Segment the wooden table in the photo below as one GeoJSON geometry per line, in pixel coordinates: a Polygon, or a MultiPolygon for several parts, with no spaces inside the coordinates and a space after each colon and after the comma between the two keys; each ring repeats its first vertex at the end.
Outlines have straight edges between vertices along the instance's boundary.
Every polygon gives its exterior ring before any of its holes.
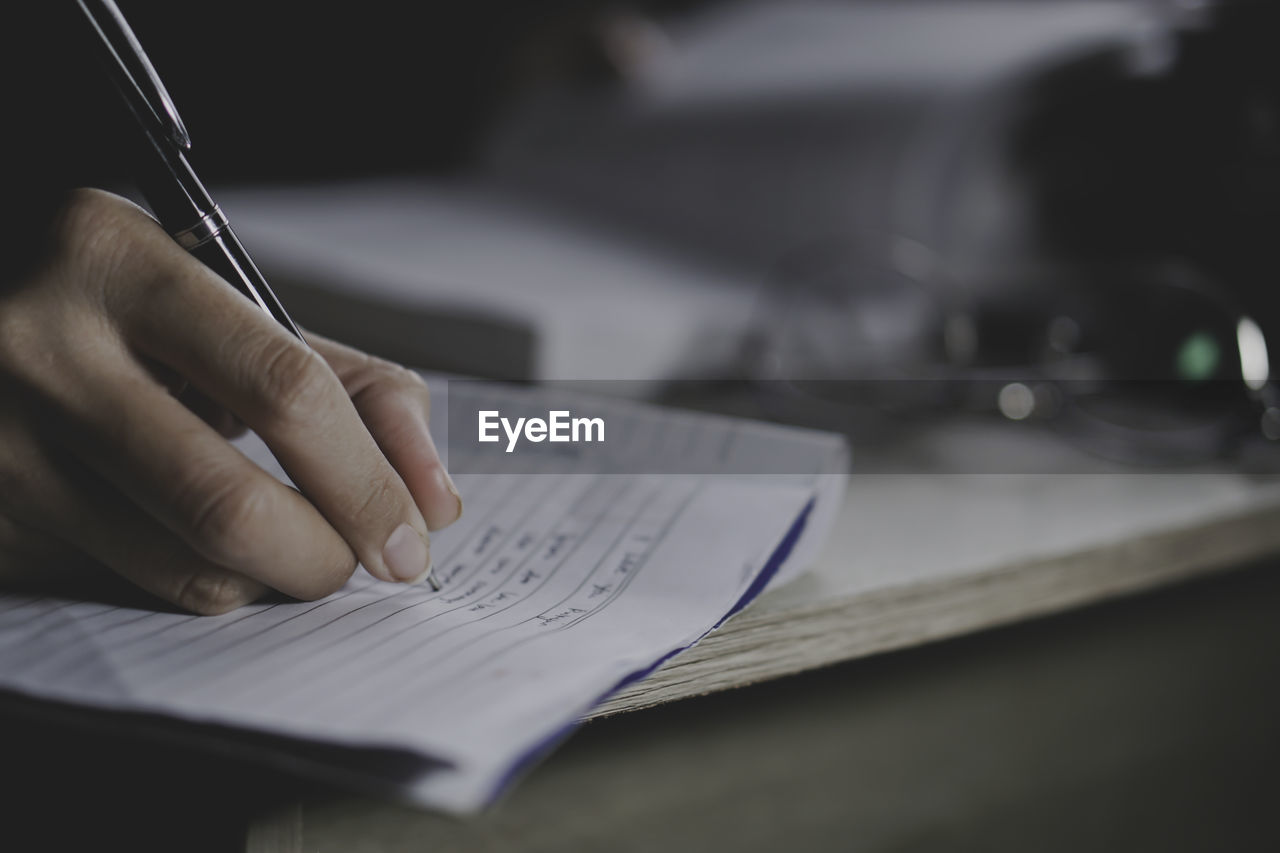
{"type": "Polygon", "coordinates": [[[1259,851],[1280,849],[1274,806],[1280,793],[1280,566],[1272,563],[1143,596],[944,643],[844,664],[756,686],[591,722],[489,814],[466,822],[357,798],[314,796],[270,810],[252,826],[248,850],[323,853],[378,851],[834,851],[1259,851]]]}

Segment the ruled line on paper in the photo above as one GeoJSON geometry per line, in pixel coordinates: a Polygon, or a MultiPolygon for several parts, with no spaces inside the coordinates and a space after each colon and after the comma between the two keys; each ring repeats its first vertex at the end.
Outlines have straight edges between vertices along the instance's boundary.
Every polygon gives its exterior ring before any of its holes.
{"type": "MultiPolygon", "coordinates": [[[[336,646],[343,646],[345,650],[352,637],[378,627],[394,616],[411,608],[430,605],[447,597],[448,589],[435,593],[427,593],[421,588],[410,588],[404,591],[381,598],[357,608],[343,610],[324,623],[316,626],[307,636],[323,632],[326,636],[315,642],[308,644],[303,651],[313,664],[311,668],[322,667],[332,673],[341,673],[340,667],[361,654],[362,649],[356,649],[354,653],[335,659],[330,653],[330,649],[336,646]],[[381,606],[411,594],[412,603],[386,614],[379,615],[371,621],[347,633],[337,633],[332,627],[340,621],[367,606],[381,606]]],[[[281,676],[276,686],[287,689],[292,682],[305,678],[310,674],[303,661],[304,668],[292,671],[285,665],[276,666],[281,676]]],[[[375,634],[370,648],[377,648],[392,640],[400,632],[375,634]]],[[[427,619],[432,619],[453,611],[449,610],[437,610],[427,619]]],[[[254,649],[266,654],[268,650],[254,649]]],[[[477,572],[482,564],[477,564],[477,572]]],[[[268,628],[279,623],[272,623],[268,628]]]]}

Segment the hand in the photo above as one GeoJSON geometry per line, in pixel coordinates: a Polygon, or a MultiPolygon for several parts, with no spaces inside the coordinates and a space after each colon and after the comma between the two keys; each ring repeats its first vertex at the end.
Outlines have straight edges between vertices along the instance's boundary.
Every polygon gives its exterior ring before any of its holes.
{"type": "Polygon", "coordinates": [[[461,513],[461,502],[427,431],[428,393],[420,379],[409,371],[315,336],[308,348],[181,248],[144,212],[121,198],[91,189],[72,193],[52,224],[37,263],[0,288],[0,583],[77,579],[107,568],[168,602],[201,614],[221,613],[252,601],[270,588],[302,599],[319,598],[343,586],[358,562],[382,581],[416,581],[429,569],[429,530],[448,525],[461,513]],[[226,440],[241,422],[259,433],[301,490],[289,489],[252,463],[226,440]]]}

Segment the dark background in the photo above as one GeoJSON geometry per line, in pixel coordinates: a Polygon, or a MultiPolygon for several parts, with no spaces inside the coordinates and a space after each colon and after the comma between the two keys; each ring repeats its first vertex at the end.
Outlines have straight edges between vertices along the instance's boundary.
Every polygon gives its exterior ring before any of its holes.
{"type": "MultiPolygon", "coordinates": [[[[930,93],[901,98],[895,91],[844,102],[775,104],[760,109],[636,117],[621,109],[627,84],[601,38],[603,23],[624,14],[656,20],[735,3],[576,1],[406,4],[379,0],[347,4],[228,1],[211,10],[156,0],[121,0],[120,5],[169,89],[193,138],[192,161],[208,185],[293,184],[376,175],[477,175],[547,208],[732,269],[742,281],[758,282],[787,252],[824,232],[896,228],[874,182],[898,164],[874,162],[865,152],[894,149],[890,137],[915,121],[930,93]]],[[[1280,269],[1272,250],[1280,220],[1280,6],[1260,2],[1207,3],[1202,23],[1176,33],[1176,60],[1155,74],[1132,74],[1114,52],[1071,56],[1028,75],[975,159],[956,151],[956,185],[983,190],[990,161],[998,161],[1006,219],[985,234],[975,290],[1027,256],[1051,265],[1135,264],[1177,257],[1200,267],[1259,321],[1272,341],[1280,340],[1280,269]]],[[[7,185],[29,214],[5,232],[0,249],[18,255],[32,245],[60,188],[85,184],[127,189],[129,127],[66,2],[21,4],[30,25],[6,28],[2,40],[11,143],[7,185]]],[[[941,185],[928,221],[908,236],[936,248],[974,221],[970,197],[941,185]]],[[[1010,0],[981,6],[1023,11],[1052,4],[1010,0]]]]}
{"type": "MultiPolygon", "coordinates": [[[[493,113],[516,93],[546,77],[593,70],[588,34],[592,15],[613,5],[596,0],[408,4],[383,0],[349,3],[229,0],[209,9],[155,0],[120,0],[118,4],[169,90],[194,140],[193,156],[207,182],[280,181],[412,171],[448,171],[467,165],[493,113]]],[[[21,3],[25,23],[5,32],[3,52],[11,73],[7,96],[17,132],[11,140],[31,156],[59,162],[60,174],[123,177],[115,141],[101,131],[117,111],[101,84],[99,71],[60,2],[21,3]]],[[[661,1],[629,5],[654,12],[675,11],[698,3],[661,1]]]]}
{"type": "MultiPolygon", "coordinates": [[[[655,17],[715,4],[684,2],[607,3],[590,0],[413,4],[374,0],[353,4],[228,1],[211,10],[156,0],[120,0],[121,7],[169,88],[194,139],[192,159],[207,183],[285,182],[388,173],[458,171],[481,163],[487,136],[507,108],[537,89],[607,88],[611,72],[595,37],[600,19],[621,9],[655,17]]],[[[1167,74],[1128,80],[1105,60],[1069,63],[1035,82],[1036,93],[1011,140],[1009,157],[1030,194],[1046,250],[1068,257],[1157,253],[1172,247],[1224,273],[1271,314],[1274,300],[1259,282],[1275,278],[1269,247],[1280,223],[1279,51],[1280,15],[1273,3],[1212,3],[1211,25],[1183,36],[1179,61],[1167,74]]],[[[116,127],[120,110],[56,3],[26,3],[22,10],[36,21],[8,29],[4,39],[11,135],[10,182],[14,189],[119,182],[126,176],[116,127]]],[[[610,216],[627,205],[614,198],[588,195],[568,199],[568,204],[610,216]]],[[[660,211],[633,225],[658,231],[673,218],[660,211]]],[[[622,174],[631,164],[604,157],[606,168],[622,174]]],[[[728,245],[747,248],[754,239],[730,233],[728,245]]]]}

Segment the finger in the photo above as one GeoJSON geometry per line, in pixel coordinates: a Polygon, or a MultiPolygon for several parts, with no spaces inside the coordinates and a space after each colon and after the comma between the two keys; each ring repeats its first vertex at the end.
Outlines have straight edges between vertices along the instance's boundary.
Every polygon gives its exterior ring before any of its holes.
{"type": "Polygon", "coordinates": [[[254,464],[120,354],[119,360],[105,359],[85,369],[62,404],[57,433],[66,448],[211,564],[230,569],[292,596],[310,599],[324,596],[341,587],[356,565],[350,548],[308,501],[254,464]]]}
{"type": "Polygon", "coordinates": [[[9,505],[0,520],[0,532],[5,539],[0,555],[6,578],[43,585],[92,580],[105,567],[140,588],[176,606],[201,614],[218,614],[249,603],[267,592],[265,585],[215,564],[192,551],[185,543],[91,471],[70,458],[56,459],[36,442],[6,441],[6,459],[0,461],[8,471],[14,471],[14,452],[20,448],[22,486],[19,506],[9,505]],[[42,529],[56,524],[56,532],[42,529]]]}
{"type": "Polygon", "coordinates": [[[352,548],[367,570],[383,580],[414,581],[424,576],[430,567],[427,526],[408,489],[373,440],[337,378],[321,358],[210,271],[168,240],[168,247],[154,247],[154,266],[166,272],[144,288],[149,295],[125,314],[124,332],[132,345],[177,370],[213,400],[233,412],[262,437],[293,480],[352,548]],[[197,316],[200,322],[181,322],[197,316]]]}
{"type": "Polygon", "coordinates": [[[229,411],[211,400],[197,389],[188,387],[177,395],[184,405],[226,439],[235,439],[247,433],[245,425],[229,411]]]}
{"type": "Polygon", "coordinates": [[[456,521],[462,513],[462,498],[442,462],[429,429],[429,394],[425,383],[413,372],[317,335],[308,335],[308,339],[338,375],[375,441],[408,487],[431,530],[439,529],[456,521]]]}

